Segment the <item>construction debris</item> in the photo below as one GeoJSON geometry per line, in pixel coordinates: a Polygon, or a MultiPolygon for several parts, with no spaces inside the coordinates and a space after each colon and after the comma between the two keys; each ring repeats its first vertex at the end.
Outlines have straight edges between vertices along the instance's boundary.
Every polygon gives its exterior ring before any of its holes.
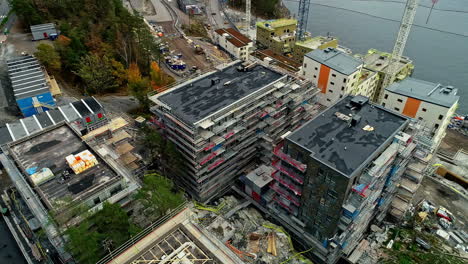
{"type": "Polygon", "coordinates": [[[195,222],[199,223],[204,229],[223,243],[240,258],[245,261],[251,263],[264,263],[279,264],[287,261],[288,264],[312,263],[295,252],[289,235],[280,228],[273,224],[265,220],[259,212],[253,208],[248,207],[249,203],[245,201],[239,200],[232,196],[227,196],[222,198],[213,206],[195,203],[195,222]]]}

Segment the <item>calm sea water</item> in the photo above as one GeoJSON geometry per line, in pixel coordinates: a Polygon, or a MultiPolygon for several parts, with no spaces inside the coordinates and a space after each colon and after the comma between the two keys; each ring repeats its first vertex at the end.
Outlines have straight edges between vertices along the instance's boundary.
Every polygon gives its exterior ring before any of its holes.
{"type": "MultiPolygon", "coordinates": [[[[454,11],[433,10],[428,23],[426,21],[430,8],[419,6],[414,23],[405,50],[404,55],[413,59],[415,66],[413,77],[429,81],[455,86],[458,90],[458,94],[461,98],[458,112],[468,114],[468,0],[439,0],[435,8],[454,11]],[[452,34],[439,31],[446,31],[456,33],[452,34]],[[431,30],[423,27],[435,29],[431,30]]],[[[312,0],[309,14],[308,29],[313,35],[325,35],[329,32],[340,40],[340,44],[352,49],[354,53],[364,53],[370,48],[391,52],[399,26],[399,22],[403,13],[405,0],[388,1],[344,0],[312,0]]],[[[293,14],[297,14],[297,2],[283,1],[293,14]]],[[[420,5],[432,6],[432,0],[421,0],[420,5]]]]}

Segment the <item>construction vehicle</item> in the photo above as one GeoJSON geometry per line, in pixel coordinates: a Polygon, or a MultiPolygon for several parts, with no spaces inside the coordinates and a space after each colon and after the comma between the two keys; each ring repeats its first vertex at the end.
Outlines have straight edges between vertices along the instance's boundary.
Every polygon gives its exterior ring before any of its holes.
{"type": "Polygon", "coordinates": [[[198,55],[204,55],[205,53],[205,52],[201,46],[199,45],[195,45],[195,53],[198,55]]]}

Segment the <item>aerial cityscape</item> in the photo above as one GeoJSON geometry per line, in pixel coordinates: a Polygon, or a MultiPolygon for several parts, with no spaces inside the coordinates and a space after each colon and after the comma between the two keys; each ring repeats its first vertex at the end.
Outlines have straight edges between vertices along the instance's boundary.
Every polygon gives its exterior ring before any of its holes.
{"type": "Polygon", "coordinates": [[[0,263],[21,264],[369,264],[457,264],[468,263],[468,35],[468,5],[461,0],[23,0],[0,0],[0,211],[0,263]]]}

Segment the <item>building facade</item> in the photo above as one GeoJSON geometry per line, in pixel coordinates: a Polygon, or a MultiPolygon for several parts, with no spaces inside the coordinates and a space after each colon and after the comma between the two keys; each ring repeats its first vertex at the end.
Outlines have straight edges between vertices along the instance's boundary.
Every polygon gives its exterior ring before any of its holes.
{"type": "Polygon", "coordinates": [[[282,54],[291,52],[295,42],[295,34],[297,26],[297,20],[293,19],[278,19],[276,20],[270,20],[261,22],[257,22],[256,29],[257,27],[256,35],[256,39],[257,43],[266,48],[271,49],[275,52],[282,54]]]}
{"type": "Polygon", "coordinates": [[[323,50],[317,49],[305,55],[302,70],[301,76],[311,81],[316,86],[319,88],[320,92],[317,98],[319,103],[326,106],[330,106],[345,96],[352,93],[357,87],[359,83],[359,78],[362,67],[362,62],[352,56],[333,48],[327,48],[323,50]]]}
{"type": "MultiPolygon", "coordinates": [[[[373,102],[378,102],[382,92],[384,91],[383,82],[385,78],[387,69],[390,62],[390,56],[391,54],[373,49],[370,49],[366,55],[359,55],[364,62],[364,68],[378,73],[378,81],[376,85],[375,91],[372,96],[368,95],[373,102]]],[[[402,57],[398,63],[397,72],[396,77],[394,81],[400,81],[412,75],[414,70],[414,66],[412,62],[408,57],[402,57]]]]}
{"type": "Polygon", "coordinates": [[[411,78],[407,78],[399,82],[396,82],[385,89],[382,106],[414,119],[423,120],[432,133],[436,147],[445,135],[447,126],[450,122],[452,115],[454,114],[458,104],[459,98],[457,95],[457,89],[451,86],[446,86],[417,79],[411,78]]]}
{"type": "Polygon", "coordinates": [[[237,59],[245,61],[249,59],[250,54],[253,50],[253,42],[247,37],[236,30],[232,28],[227,28],[225,29],[219,29],[215,30],[215,34],[214,39],[215,43],[228,52],[232,56],[237,59]]]}
{"type": "Polygon", "coordinates": [[[176,182],[198,201],[207,201],[223,193],[230,188],[241,172],[248,171],[254,160],[259,158],[269,161],[273,145],[283,132],[299,126],[310,117],[314,107],[310,102],[317,92],[316,88],[306,81],[280,73],[256,63],[248,65],[235,62],[214,72],[208,73],[181,84],[166,92],[158,94],[150,98],[156,105],[151,109],[157,116],[157,122],[164,132],[177,147],[184,159],[184,168],[175,173],[176,182]]]}
{"type": "Polygon", "coordinates": [[[286,227],[304,249],[313,248],[312,258],[319,263],[335,263],[342,256],[349,256],[360,241],[371,220],[387,211],[389,202],[383,207],[378,206],[385,200],[391,201],[394,192],[386,192],[387,182],[393,177],[397,178],[407,163],[402,153],[411,152],[407,150],[410,140],[402,141],[395,140],[408,125],[408,119],[382,107],[368,102],[368,98],[360,96],[347,96],[320,114],[297,130],[285,136],[284,141],[275,148],[272,165],[275,170],[272,174],[273,182],[269,184],[271,190],[263,195],[266,204],[275,219],[286,227]]]}

